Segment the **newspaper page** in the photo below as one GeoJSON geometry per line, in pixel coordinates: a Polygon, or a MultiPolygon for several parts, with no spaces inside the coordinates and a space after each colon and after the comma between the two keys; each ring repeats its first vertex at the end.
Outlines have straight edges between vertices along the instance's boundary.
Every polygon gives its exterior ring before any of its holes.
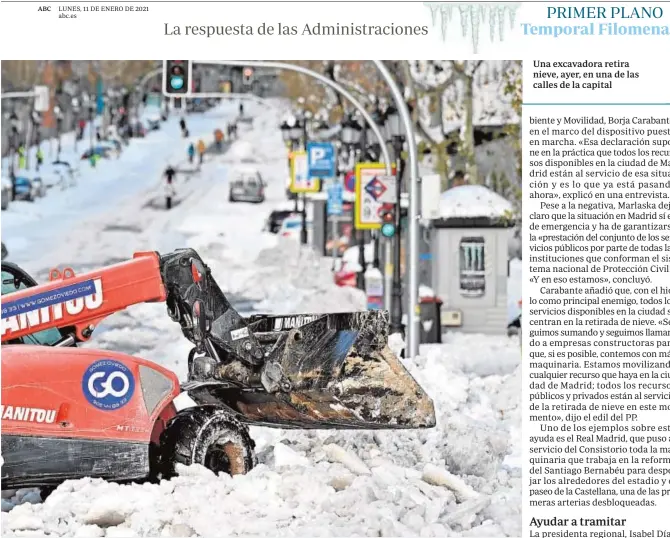
{"type": "Polygon", "coordinates": [[[0,1],[2,320],[0,429],[2,536],[316,536],[592,538],[670,538],[670,223],[670,103],[667,65],[670,7],[666,2],[470,2],[370,1],[4,0],[0,1]]]}

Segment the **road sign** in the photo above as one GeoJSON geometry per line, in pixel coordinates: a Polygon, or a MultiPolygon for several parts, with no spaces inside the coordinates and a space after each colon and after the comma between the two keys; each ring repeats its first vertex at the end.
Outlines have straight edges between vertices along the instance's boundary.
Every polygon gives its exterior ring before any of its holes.
{"type": "Polygon", "coordinates": [[[355,172],[351,171],[345,175],[345,189],[348,191],[346,192],[355,193],[356,189],[355,187],[356,185],[356,176],[355,172]]]}
{"type": "Polygon", "coordinates": [[[332,181],[328,187],[327,210],[329,216],[340,216],[344,214],[343,201],[343,194],[344,190],[342,184],[336,181],[332,181]]]}
{"type": "Polygon", "coordinates": [[[297,151],[292,153],[291,158],[291,180],[290,191],[294,193],[308,193],[319,192],[320,180],[317,178],[310,177],[308,167],[307,153],[304,151],[297,151]]]}
{"type": "Polygon", "coordinates": [[[356,167],[356,181],[355,224],[357,229],[366,229],[373,230],[380,229],[382,225],[382,219],[380,210],[384,205],[395,201],[395,190],[396,182],[395,177],[385,175],[386,166],[381,163],[358,163],[356,167]]]}
{"type": "Polygon", "coordinates": [[[336,156],[334,144],[327,142],[308,142],[307,147],[309,173],[311,177],[331,178],[336,176],[336,156]]]}
{"type": "Polygon", "coordinates": [[[250,67],[245,67],[243,70],[243,81],[245,85],[250,85],[253,81],[254,70],[250,67]]]}

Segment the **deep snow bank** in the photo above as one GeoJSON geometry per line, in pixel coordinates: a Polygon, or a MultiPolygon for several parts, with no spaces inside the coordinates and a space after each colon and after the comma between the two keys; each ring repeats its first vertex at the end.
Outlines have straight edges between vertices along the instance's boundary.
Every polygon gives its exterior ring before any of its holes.
{"type": "Polygon", "coordinates": [[[258,445],[260,465],[245,477],[215,476],[201,468],[185,468],[182,476],[159,485],[121,486],[97,480],[68,481],[41,505],[21,505],[3,516],[3,529],[16,536],[19,529],[64,536],[186,536],[191,532],[200,536],[244,535],[323,536],[520,536],[520,470],[502,463],[511,449],[520,424],[518,346],[500,339],[455,335],[440,346],[427,346],[421,358],[405,364],[434,399],[439,425],[433,430],[415,431],[340,432],[336,431],[286,431],[263,428],[251,428],[258,445]]]}

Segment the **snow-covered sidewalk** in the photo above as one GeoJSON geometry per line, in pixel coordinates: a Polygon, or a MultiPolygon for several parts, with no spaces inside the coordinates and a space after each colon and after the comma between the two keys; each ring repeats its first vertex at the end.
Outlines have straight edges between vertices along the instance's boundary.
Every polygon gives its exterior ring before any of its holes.
{"type": "MultiPolygon", "coordinates": [[[[434,400],[438,427],[419,431],[292,431],[252,427],[260,464],[248,476],[216,476],[201,467],[185,468],[181,476],[159,484],[121,485],[89,479],[65,482],[40,505],[33,490],[20,491],[3,501],[2,528],[5,536],[45,535],[64,536],[521,536],[521,476],[514,457],[520,450],[520,352],[518,342],[504,338],[457,334],[448,336],[442,345],[423,346],[421,358],[404,363],[434,400]],[[6,512],[17,502],[26,502],[6,512]]],[[[242,137],[254,142],[256,163],[268,184],[266,204],[229,204],[227,179],[235,152],[205,164],[193,195],[173,212],[160,213],[143,208],[140,199],[111,213],[88,219],[81,236],[63,244],[62,262],[75,260],[83,267],[130,256],[133,250],[165,250],[185,245],[198,250],[227,294],[254,302],[255,308],[279,313],[358,310],[366,303],[359,291],[334,286],[329,261],[302,249],[294,242],[262,232],[263,221],[274,206],[284,203],[285,152],[273,113],[257,117],[253,130],[242,137]]],[[[178,326],[167,318],[164,305],[140,305],[109,319],[91,345],[140,355],[166,365],[184,377],[190,344],[183,339],[178,326]]],[[[46,263],[42,258],[33,268],[40,271],[46,263]]]]}

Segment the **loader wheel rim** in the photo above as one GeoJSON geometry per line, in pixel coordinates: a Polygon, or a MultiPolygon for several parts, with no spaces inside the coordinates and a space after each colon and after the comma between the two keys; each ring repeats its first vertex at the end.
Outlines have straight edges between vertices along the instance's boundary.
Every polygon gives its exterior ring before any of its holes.
{"type": "Polygon", "coordinates": [[[217,474],[221,472],[231,475],[245,474],[246,471],[244,447],[234,441],[222,439],[209,447],[206,452],[205,457],[205,466],[217,474]]]}

